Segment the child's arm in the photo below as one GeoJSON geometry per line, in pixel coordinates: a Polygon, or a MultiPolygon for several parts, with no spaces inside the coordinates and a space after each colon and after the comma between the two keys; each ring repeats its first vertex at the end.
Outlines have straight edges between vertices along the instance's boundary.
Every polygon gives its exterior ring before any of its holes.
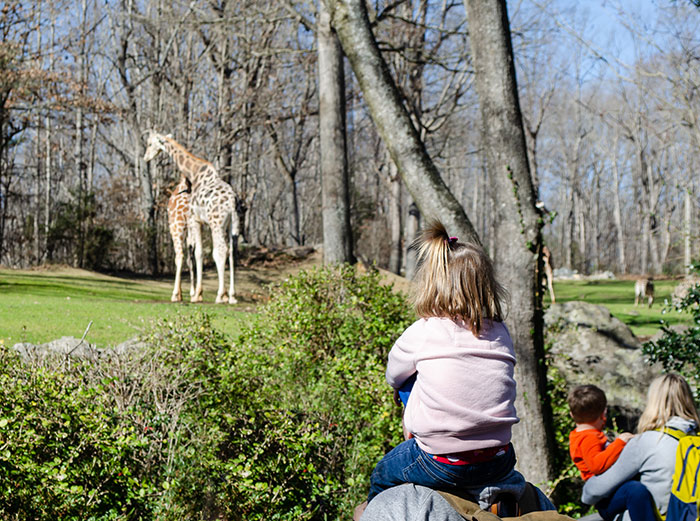
{"type": "Polygon", "coordinates": [[[618,438],[614,441],[604,448],[600,441],[593,436],[588,436],[582,440],[581,447],[582,457],[590,472],[596,475],[603,473],[615,463],[626,443],[623,439],[618,438]]]}
{"type": "Polygon", "coordinates": [[[613,466],[606,472],[600,475],[593,476],[585,482],[583,489],[581,498],[582,502],[588,505],[593,505],[603,499],[612,495],[619,486],[627,481],[634,478],[639,472],[640,466],[643,459],[638,449],[638,444],[633,441],[627,446],[613,466]]]}
{"type": "Polygon", "coordinates": [[[389,353],[386,372],[386,379],[390,386],[396,389],[400,388],[408,378],[416,372],[416,352],[421,342],[422,335],[416,323],[407,329],[396,342],[389,353]]]}

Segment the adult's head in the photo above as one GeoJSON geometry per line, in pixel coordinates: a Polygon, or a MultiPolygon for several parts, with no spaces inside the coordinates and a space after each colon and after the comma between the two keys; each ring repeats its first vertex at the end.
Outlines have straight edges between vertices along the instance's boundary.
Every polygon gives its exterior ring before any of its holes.
{"type": "Polygon", "coordinates": [[[695,421],[696,425],[700,426],[700,419],[694,403],[691,389],[683,377],[675,373],[669,373],[653,379],[648,391],[647,404],[639,420],[637,429],[638,433],[662,428],[671,417],[676,416],[689,420],[695,421]]]}

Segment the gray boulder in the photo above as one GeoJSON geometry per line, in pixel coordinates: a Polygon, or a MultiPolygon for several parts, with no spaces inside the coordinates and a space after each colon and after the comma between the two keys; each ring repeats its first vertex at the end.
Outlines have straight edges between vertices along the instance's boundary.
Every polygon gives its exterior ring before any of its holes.
{"type": "Polygon", "coordinates": [[[641,351],[641,343],[624,323],[612,316],[607,307],[574,301],[551,305],[545,314],[545,320],[552,364],[565,379],[568,388],[582,384],[594,384],[605,391],[612,416],[618,416],[619,427],[624,430],[632,430],[646,403],[646,392],[650,382],[661,371],[646,364],[641,351]]]}
{"type": "Polygon", "coordinates": [[[51,357],[68,357],[84,359],[95,359],[99,357],[117,355],[121,355],[131,350],[137,349],[142,347],[143,343],[136,338],[128,340],[114,347],[104,348],[99,348],[94,344],[69,336],[65,336],[58,339],[42,344],[32,344],[27,342],[14,344],[12,348],[19,353],[24,360],[36,360],[51,357]]]}

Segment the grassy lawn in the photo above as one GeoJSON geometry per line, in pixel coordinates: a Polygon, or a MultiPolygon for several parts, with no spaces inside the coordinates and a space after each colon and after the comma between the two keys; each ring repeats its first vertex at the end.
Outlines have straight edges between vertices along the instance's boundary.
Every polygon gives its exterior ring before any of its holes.
{"type": "MultiPolygon", "coordinates": [[[[653,335],[657,332],[662,318],[674,325],[679,324],[691,324],[691,314],[680,314],[674,311],[663,315],[664,301],[670,302],[672,292],[679,281],[671,280],[654,280],[655,300],[651,310],[646,305],[634,307],[634,280],[601,280],[599,281],[563,281],[554,283],[555,294],[558,302],[577,300],[602,305],[608,308],[613,315],[628,325],[637,336],[644,339],[653,335]]],[[[545,306],[549,301],[549,296],[545,294],[545,306]]]]}
{"type": "Polygon", "coordinates": [[[63,269],[59,271],[40,271],[0,270],[0,341],[10,345],[20,342],[42,343],[64,336],[81,337],[89,323],[93,322],[86,340],[101,346],[115,345],[137,335],[159,319],[172,317],[179,313],[195,313],[203,309],[212,315],[215,326],[220,330],[230,334],[236,331],[249,314],[226,305],[216,306],[209,304],[170,304],[171,280],[157,281],[119,278],[80,270],[63,269]]]}
{"type": "MultiPolygon", "coordinates": [[[[191,314],[204,310],[212,315],[215,327],[228,334],[234,334],[249,317],[254,307],[239,304],[235,306],[204,304],[174,304],[170,302],[171,280],[123,278],[68,268],[54,270],[0,270],[0,341],[10,345],[19,342],[43,343],[64,336],[81,337],[89,322],[93,322],[86,340],[101,346],[116,345],[150,328],[155,321],[184,313],[191,314]]],[[[608,307],[614,315],[631,327],[634,333],[644,339],[656,333],[662,316],[672,323],[690,324],[690,316],[676,313],[662,314],[665,299],[669,300],[677,281],[669,280],[655,280],[656,301],[652,309],[642,306],[634,307],[634,280],[604,280],[600,281],[562,281],[554,283],[558,302],[580,300],[608,307]]],[[[213,286],[205,297],[212,299],[213,286]]],[[[264,276],[260,271],[250,276],[264,276]]],[[[550,298],[545,294],[545,306],[550,298]]]]}

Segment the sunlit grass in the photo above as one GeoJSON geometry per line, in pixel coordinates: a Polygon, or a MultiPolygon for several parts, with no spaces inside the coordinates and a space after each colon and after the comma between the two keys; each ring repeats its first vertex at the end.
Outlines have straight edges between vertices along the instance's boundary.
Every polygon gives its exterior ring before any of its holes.
{"type": "MultiPolygon", "coordinates": [[[[0,270],[0,341],[11,345],[18,342],[42,343],[64,336],[81,337],[92,320],[87,340],[100,346],[115,345],[151,328],[152,324],[159,319],[168,319],[182,313],[189,314],[204,310],[212,315],[214,325],[224,333],[234,334],[251,315],[226,305],[200,304],[170,304],[171,281],[114,277],[78,270],[63,269],[58,271],[37,271],[0,270]]],[[[555,281],[555,291],[558,302],[578,300],[606,306],[618,318],[631,327],[634,333],[644,339],[657,333],[662,317],[672,324],[690,324],[690,315],[673,312],[663,315],[664,300],[670,300],[671,294],[678,281],[668,280],[655,280],[656,301],[652,309],[642,306],[634,306],[634,280],[602,280],[598,281],[555,281]]],[[[545,294],[545,305],[549,304],[549,297],[545,294]]]]}
{"type": "MultiPolygon", "coordinates": [[[[674,312],[663,313],[665,301],[670,302],[672,293],[678,282],[674,280],[654,280],[655,298],[653,306],[650,310],[646,305],[634,306],[634,280],[597,280],[595,281],[565,281],[555,282],[554,286],[557,302],[563,302],[577,300],[602,305],[608,308],[613,315],[628,325],[638,337],[646,338],[654,335],[659,330],[661,318],[673,325],[680,324],[690,325],[691,321],[691,314],[674,312]]],[[[545,304],[549,304],[549,297],[545,294],[545,304]]]]}
{"type": "Polygon", "coordinates": [[[64,336],[82,337],[89,323],[93,322],[85,339],[100,346],[115,345],[133,337],[150,328],[155,321],[174,317],[177,313],[195,313],[203,309],[212,315],[214,325],[223,332],[233,334],[249,315],[226,306],[179,304],[170,303],[170,281],[159,281],[118,278],[76,270],[55,272],[0,270],[0,341],[10,345],[20,342],[42,343],[64,336]]]}

